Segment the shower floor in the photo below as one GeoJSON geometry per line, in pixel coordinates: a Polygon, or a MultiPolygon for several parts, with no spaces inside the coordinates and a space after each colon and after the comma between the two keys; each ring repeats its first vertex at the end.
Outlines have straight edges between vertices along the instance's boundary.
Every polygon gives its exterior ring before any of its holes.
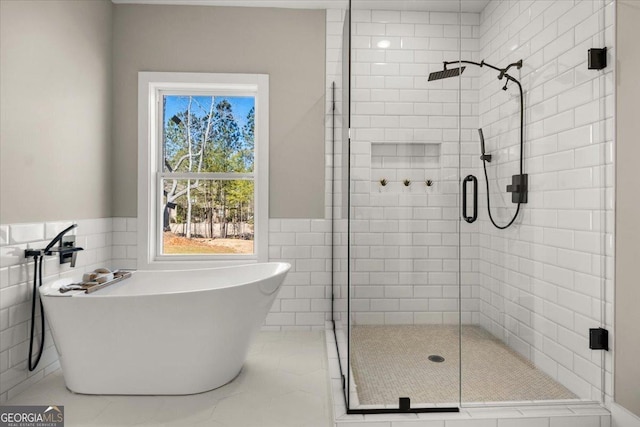
{"type": "Polygon", "coordinates": [[[360,405],[397,405],[399,397],[411,397],[412,404],[449,403],[457,404],[460,398],[459,347],[462,343],[462,402],[480,402],[531,401],[578,399],[574,394],[479,326],[463,325],[460,338],[458,325],[381,325],[372,326],[358,325],[351,328],[351,365],[358,398],[360,405]],[[438,355],[444,357],[444,362],[439,363],[428,360],[429,355],[438,355]]]}

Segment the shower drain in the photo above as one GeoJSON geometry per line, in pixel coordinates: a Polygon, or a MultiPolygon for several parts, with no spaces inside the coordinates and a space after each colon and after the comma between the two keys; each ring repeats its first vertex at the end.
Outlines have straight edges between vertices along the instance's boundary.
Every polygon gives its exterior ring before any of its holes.
{"type": "Polygon", "coordinates": [[[428,356],[428,360],[430,360],[432,362],[440,363],[445,361],[445,358],[439,355],[430,355],[428,356]]]}

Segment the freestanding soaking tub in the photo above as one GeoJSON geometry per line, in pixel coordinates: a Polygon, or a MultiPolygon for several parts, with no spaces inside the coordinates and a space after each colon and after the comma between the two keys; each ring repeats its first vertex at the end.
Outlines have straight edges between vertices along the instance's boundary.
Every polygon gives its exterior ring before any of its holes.
{"type": "Polygon", "coordinates": [[[42,286],[40,292],[60,361],[66,385],[71,391],[87,394],[175,395],[199,393],[219,387],[233,380],[241,370],[252,339],[261,326],[290,267],[287,263],[262,263],[233,267],[171,271],[137,271],[129,278],[90,294],[78,290],[60,294],[59,287],[71,283],[71,279],[61,279],[42,286]]]}

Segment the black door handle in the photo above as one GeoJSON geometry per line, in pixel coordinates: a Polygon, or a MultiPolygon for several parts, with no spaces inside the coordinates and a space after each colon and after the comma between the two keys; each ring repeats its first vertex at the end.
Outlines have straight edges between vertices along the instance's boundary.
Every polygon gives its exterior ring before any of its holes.
{"type": "Polygon", "coordinates": [[[466,222],[471,223],[475,222],[477,218],[478,204],[478,189],[477,178],[473,175],[468,175],[464,178],[463,182],[462,193],[463,191],[462,200],[462,216],[466,222]],[[467,182],[473,182],[473,215],[468,217],[467,213],[467,182]]]}

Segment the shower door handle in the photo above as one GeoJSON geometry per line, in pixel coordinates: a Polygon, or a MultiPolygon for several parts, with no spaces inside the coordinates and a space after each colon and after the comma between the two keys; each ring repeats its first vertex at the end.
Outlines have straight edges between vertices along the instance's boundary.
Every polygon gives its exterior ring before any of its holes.
{"type": "Polygon", "coordinates": [[[468,175],[464,178],[463,182],[462,193],[463,191],[462,200],[462,216],[466,222],[471,223],[475,222],[477,218],[478,204],[478,189],[477,178],[473,175],[468,175]],[[473,215],[468,217],[467,213],[467,182],[473,182],[473,215]]]}

